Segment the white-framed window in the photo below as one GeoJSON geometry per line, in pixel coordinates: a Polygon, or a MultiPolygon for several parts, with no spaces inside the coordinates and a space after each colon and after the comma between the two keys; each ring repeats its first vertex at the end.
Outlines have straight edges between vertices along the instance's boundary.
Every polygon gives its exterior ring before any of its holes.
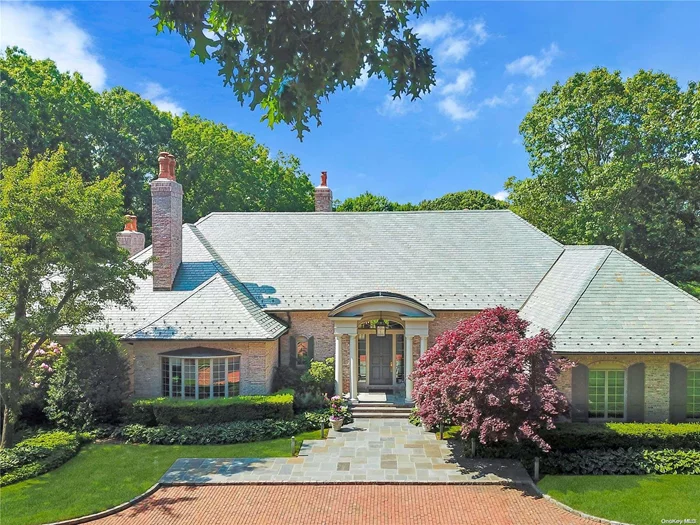
{"type": "Polygon", "coordinates": [[[197,399],[224,398],[240,395],[240,355],[230,355],[228,356],[205,357],[171,356],[161,356],[162,397],[197,399]]]}
{"type": "Polygon", "coordinates": [[[601,370],[591,369],[589,372],[589,383],[588,387],[589,403],[589,418],[598,419],[624,419],[625,397],[625,370],[601,370]]]}
{"type": "Polygon", "coordinates": [[[687,419],[700,419],[700,369],[687,369],[687,419]]]}

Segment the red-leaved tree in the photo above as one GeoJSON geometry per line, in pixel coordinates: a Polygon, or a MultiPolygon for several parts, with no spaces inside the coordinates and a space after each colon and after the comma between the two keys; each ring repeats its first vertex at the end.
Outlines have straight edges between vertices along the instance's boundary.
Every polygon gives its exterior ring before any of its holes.
{"type": "Polygon", "coordinates": [[[553,429],[555,417],[568,411],[568,400],[554,385],[561,371],[571,366],[570,361],[554,357],[552,336],[544,330],[531,337],[526,337],[526,330],[529,323],[518,316],[517,311],[501,307],[484,310],[477,315],[461,321],[455,329],[446,331],[438,337],[434,345],[417,362],[412,377],[414,384],[413,395],[421,418],[427,425],[434,425],[449,418],[453,424],[461,425],[464,439],[476,431],[481,443],[530,440],[547,452],[550,448],[539,434],[542,429],[553,429]]]}

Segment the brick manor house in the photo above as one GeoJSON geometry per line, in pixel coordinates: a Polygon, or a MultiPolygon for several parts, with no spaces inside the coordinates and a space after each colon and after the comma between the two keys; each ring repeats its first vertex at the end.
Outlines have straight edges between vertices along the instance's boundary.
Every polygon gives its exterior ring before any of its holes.
{"type": "Polygon", "coordinates": [[[270,392],[276,366],[303,367],[309,358],[335,357],[337,390],[355,399],[361,392],[388,391],[411,401],[411,373],[415,360],[432,345],[437,335],[483,309],[500,305],[518,310],[534,330],[545,328],[555,335],[555,351],[578,364],[562,375],[559,386],[572,401],[572,420],[682,421],[700,418],[700,302],[610,246],[564,246],[510,211],[485,211],[346,213],[332,212],[332,195],[325,172],[315,192],[315,213],[212,213],[191,224],[182,224],[182,187],[176,180],[175,158],[164,152],[159,156],[159,177],[152,181],[152,246],[146,247],[133,217],[117,240],[138,261],[152,260],[152,276],[137,282],[133,310],[113,307],[104,310],[104,320],[87,328],[106,328],[118,333],[130,354],[134,396],[198,399],[270,392]]]}

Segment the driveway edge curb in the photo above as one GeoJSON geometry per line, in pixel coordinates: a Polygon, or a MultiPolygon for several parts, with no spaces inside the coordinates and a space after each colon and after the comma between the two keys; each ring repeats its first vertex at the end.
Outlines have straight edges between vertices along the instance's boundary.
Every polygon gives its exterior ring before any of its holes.
{"type": "Polygon", "coordinates": [[[127,509],[153,494],[162,487],[162,483],[158,482],[141,494],[122,504],[100,512],[84,516],[47,524],[45,525],[76,525],[107,517],[127,509]]]}

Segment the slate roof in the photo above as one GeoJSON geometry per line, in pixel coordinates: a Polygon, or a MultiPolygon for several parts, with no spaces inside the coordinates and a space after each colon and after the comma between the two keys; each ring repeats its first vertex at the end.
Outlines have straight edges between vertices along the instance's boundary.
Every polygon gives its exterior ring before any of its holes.
{"type": "MultiPolygon", "coordinates": [[[[134,309],[108,307],[103,312],[104,320],[84,328],[88,329],[109,329],[129,340],[158,339],[181,340],[195,339],[204,340],[264,340],[275,339],[288,329],[283,323],[264,312],[247,290],[228,270],[199,238],[199,232],[191,225],[183,225],[183,261],[177,275],[172,291],[152,291],[152,278],[138,279],[136,291],[132,298],[134,309]]],[[[132,258],[139,262],[146,262],[152,255],[150,247],[132,258]]]]}
{"type": "Polygon", "coordinates": [[[360,213],[213,213],[197,222],[195,227],[266,310],[330,310],[346,299],[359,294],[379,290],[406,295],[434,310],[473,310],[501,304],[513,308],[519,308],[563,250],[561,245],[510,211],[487,211],[360,213]]]}
{"type": "MultiPolygon", "coordinates": [[[[609,246],[563,246],[508,210],[488,211],[369,213],[213,213],[194,224],[183,225],[183,261],[171,291],[153,291],[151,278],[137,281],[133,310],[113,307],[104,310],[104,321],[84,328],[108,328],[130,340],[168,339],[177,340],[267,340],[279,338],[288,328],[274,316],[274,312],[309,310],[329,311],[348,298],[377,290],[410,297],[432,310],[476,310],[499,305],[521,310],[521,315],[532,322],[531,332],[544,328],[555,334],[558,352],[700,352],[700,302],[609,246]]],[[[144,262],[152,256],[150,247],[133,258],[144,262]]]]}
{"type": "Polygon", "coordinates": [[[586,352],[655,353],[700,353],[700,301],[681,290],[615,249],[604,246],[567,246],[561,256],[534,291],[520,311],[522,317],[532,322],[531,333],[544,327],[555,335],[557,351],[565,353],[586,352]]]}

